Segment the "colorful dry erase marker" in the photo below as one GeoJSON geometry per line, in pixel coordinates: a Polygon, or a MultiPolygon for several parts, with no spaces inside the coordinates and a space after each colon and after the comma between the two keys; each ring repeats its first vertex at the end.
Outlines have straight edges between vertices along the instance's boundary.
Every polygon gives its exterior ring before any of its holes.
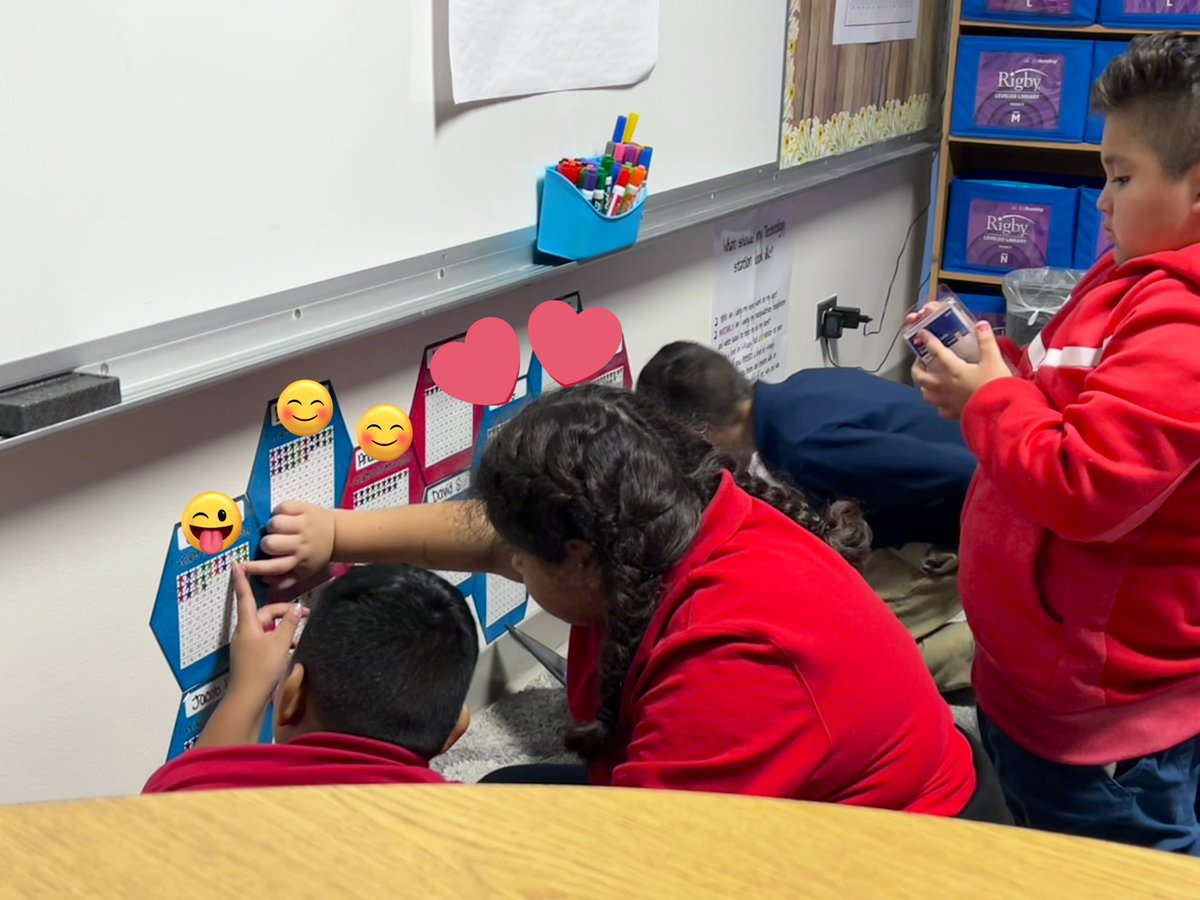
{"type": "Polygon", "coordinates": [[[642,148],[637,161],[640,166],[644,167],[648,170],[650,168],[653,151],[653,147],[645,146],[642,148]]]}
{"type": "Polygon", "coordinates": [[[646,171],[643,167],[638,167],[630,177],[629,184],[624,196],[620,212],[624,213],[631,210],[645,179],[646,171]]]}
{"type": "Polygon", "coordinates": [[[607,208],[607,183],[609,175],[607,170],[601,166],[597,174],[597,181],[592,200],[594,209],[603,214],[607,208]]]}
{"type": "Polygon", "coordinates": [[[621,205],[624,195],[626,187],[630,179],[629,169],[622,169],[617,176],[612,192],[607,213],[610,217],[616,215],[621,205]]]}
{"type": "Polygon", "coordinates": [[[591,203],[594,197],[598,174],[595,169],[587,169],[584,180],[584,184],[582,192],[586,202],[591,203]]]}
{"type": "Polygon", "coordinates": [[[620,143],[624,141],[624,136],[626,128],[626,116],[617,116],[616,125],[614,129],[612,140],[615,143],[620,143]]]}
{"type": "Polygon", "coordinates": [[[636,112],[629,114],[622,136],[621,141],[628,144],[632,141],[635,129],[638,122],[639,116],[636,112]]]}
{"type": "Polygon", "coordinates": [[[608,141],[605,150],[604,155],[613,156],[616,145],[614,141],[608,141]]]}

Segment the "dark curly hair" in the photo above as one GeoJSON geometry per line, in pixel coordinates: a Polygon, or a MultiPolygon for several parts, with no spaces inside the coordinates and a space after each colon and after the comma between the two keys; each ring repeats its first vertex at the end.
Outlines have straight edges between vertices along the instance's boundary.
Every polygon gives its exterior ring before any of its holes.
{"type": "Polygon", "coordinates": [[[1099,112],[1106,114],[1117,112],[1127,113],[1134,117],[1139,135],[1156,154],[1167,175],[1179,179],[1200,162],[1200,39],[1177,32],[1158,32],[1134,38],[1127,53],[1113,59],[1093,86],[1092,105],[1099,112]]]}
{"type": "Polygon", "coordinates": [[[726,428],[737,422],[742,404],[753,399],[753,385],[725,355],[696,342],[678,341],[663,346],[639,373],[635,392],[654,398],[695,429],[726,428]]]}
{"type": "Polygon", "coordinates": [[[609,596],[605,641],[599,664],[601,712],[597,721],[576,726],[567,735],[567,747],[590,761],[604,753],[615,721],[627,670],[662,596],[664,578],[686,553],[699,529],[702,514],[716,492],[723,471],[731,470],[741,488],[773,506],[831,545],[850,563],[859,567],[870,550],[871,534],[855,503],[841,502],[819,511],[795,488],[769,483],[744,471],[734,471],[734,464],[650,398],[610,386],[586,385],[555,392],[528,405],[487,443],[473,486],[494,529],[509,543],[553,565],[564,561],[571,540],[588,543],[605,575],[609,596]]]}

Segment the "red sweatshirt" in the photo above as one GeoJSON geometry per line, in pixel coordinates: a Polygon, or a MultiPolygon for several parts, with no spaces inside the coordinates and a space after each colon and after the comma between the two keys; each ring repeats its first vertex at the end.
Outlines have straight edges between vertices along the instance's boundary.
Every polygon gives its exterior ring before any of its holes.
{"type": "Polygon", "coordinates": [[[161,767],[147,782],[142,793],[157,793],[190,790],[336,785],[444,783],[444,779],[429,768],[428,761],[394,744],[340,733],[321,732],[304,735],[285,744],[266,744],[192,749],[161,767]]]}
{"type": "MultiPolygon", "coordinates": [[[[592,770],[595,784],[699,790],[833,802],[953,816],[963,809],[975,789],[972,750],[936,690],[912,638],[857,573],[827,545],[776,510],[742,491],[726,473],[687,555],[668,576],[662,602],[636,654],[626,681],[618,730],[620,751],[592,770]]],[[[569,654],[570,701],[577,720],[591,720],[598,706],[595,675],[597,635],[576,627],[569,654]]]]}
{"type": "Polygon", "coordinates": [[[1200,249],[1199,245],[1114,265],[1110,253],[1078,285],[1070,302],[1021,357],[1018,377],[994,382],[974,394],[963,414],[964,435],[981,464],[964,509],[960,583],[965,608],[977,641],[974,682],[981,708],[1011,738],[1035,754],[1063,764],[1102,765],[1160,751],[1200,732],[1200,473],[1200,249]]]}

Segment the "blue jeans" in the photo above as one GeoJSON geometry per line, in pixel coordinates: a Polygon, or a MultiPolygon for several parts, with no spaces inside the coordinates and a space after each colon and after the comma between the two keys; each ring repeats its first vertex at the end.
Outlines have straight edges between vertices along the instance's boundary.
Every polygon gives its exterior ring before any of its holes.
{"type": "Polygon", "coordinates": [[[1197,791],[1200,778],[1200,735],[1160,752],[1118,764],[1112,776],[1103,766],[1080,766],[1055,763],[1036,756],[1015,743],[980,711],[978,716],[983,745],[992,760],[1009,807],[1019,826],[1200,856],[1200,825],[1197,820],[1197,791]]]}

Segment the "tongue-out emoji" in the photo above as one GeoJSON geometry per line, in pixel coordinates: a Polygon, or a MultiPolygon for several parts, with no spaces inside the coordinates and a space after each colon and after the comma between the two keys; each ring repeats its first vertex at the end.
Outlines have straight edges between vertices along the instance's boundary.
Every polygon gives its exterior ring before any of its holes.
{"type": "Polygon", "coordinates": [[[212,555],[227,549],[235,543],[240,536],[242,521],[240,510],[234,501],[226,495],[215,492],[205,492],[193,498],[185,508],[181,521],[183,534],[188,543],[205,554],[212,555]]]}

